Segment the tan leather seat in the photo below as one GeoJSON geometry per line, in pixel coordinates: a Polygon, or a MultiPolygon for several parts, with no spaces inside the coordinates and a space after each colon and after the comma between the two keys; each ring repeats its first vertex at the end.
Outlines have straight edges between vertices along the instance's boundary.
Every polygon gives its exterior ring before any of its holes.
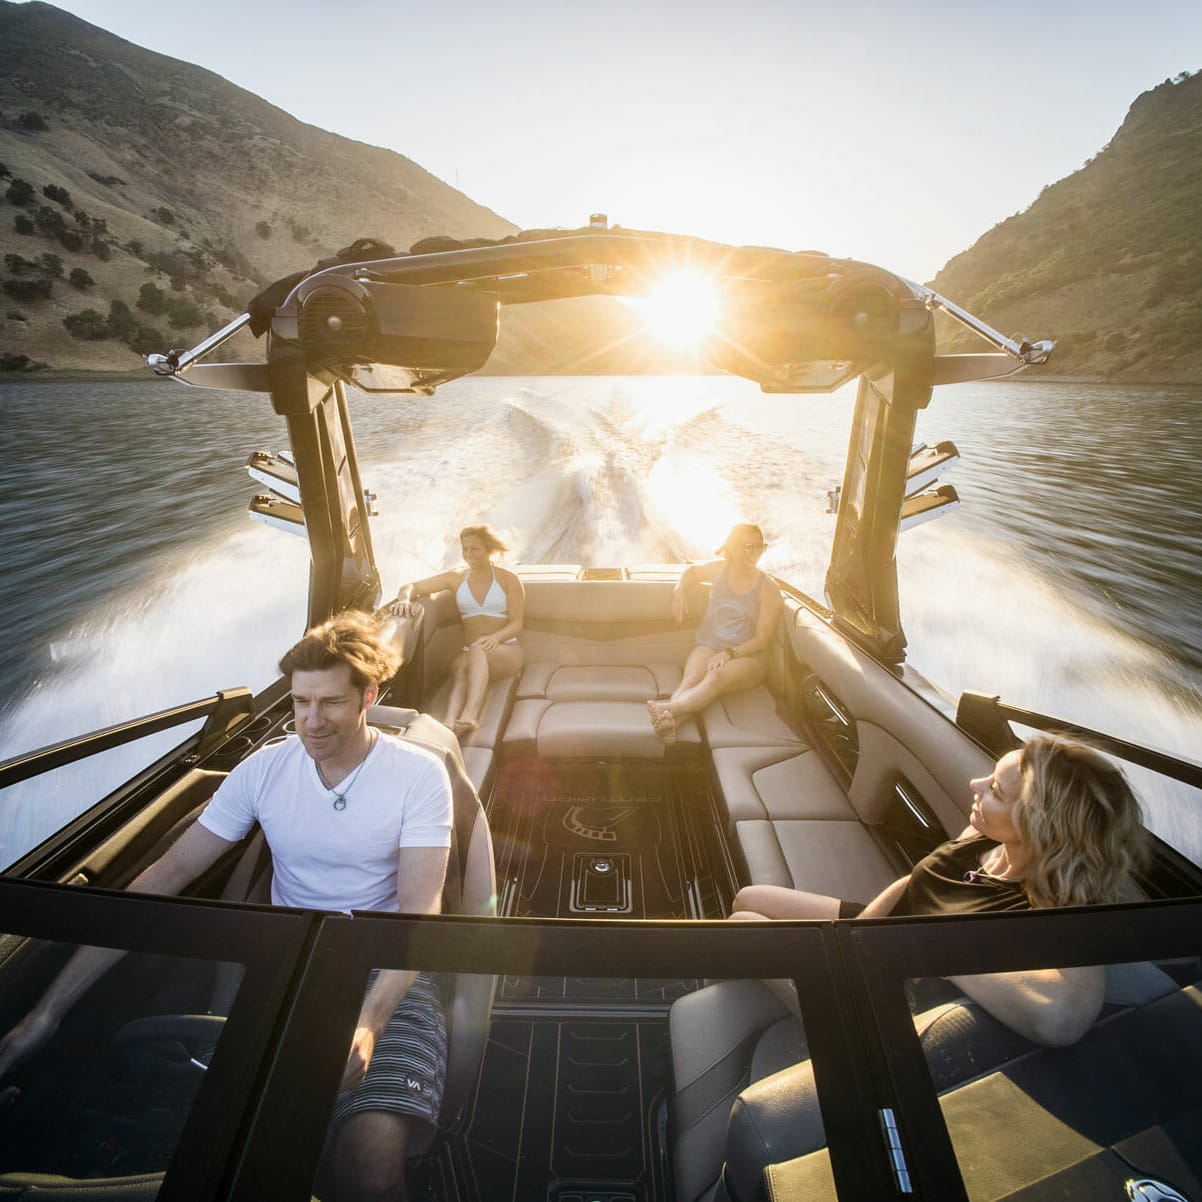
{"type": "MultiPolygon", "coordinates": [[[[588,758],[607,757],[663,760],[669,753],[669,747],[655,734],[644,702],[597,700],[556,701],[547,699],[526,699],[515,703],[505,735],[504,744],[506,755],[534,755],[550,758],[588,758]]],[[[676,747],[687,753],[700,751],[701,737],[695,721],[679,725],[676,747]]]]}

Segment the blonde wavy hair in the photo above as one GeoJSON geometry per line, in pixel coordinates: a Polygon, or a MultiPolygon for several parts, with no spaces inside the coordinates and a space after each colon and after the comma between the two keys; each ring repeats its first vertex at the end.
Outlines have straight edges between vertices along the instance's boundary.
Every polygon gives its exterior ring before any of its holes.
{"type": "Polygon", "coordinates": [[[461,543],[469,537],[478,537],[490,554],[507,552],[509,548],[497,533],[488,526],[483,524],[464,527],[459,533],[459,539],[461,543]]]}
{"type": "Polygon", "coordinates": [[[1020,752],[1021,792],[1011,811],[1015,828],[1032,853],[1024,883],[1032,907],[1083,905],[1118,900],[1122,889],[1147,858],[1147,839],[1140,806],[1122,770],[1092,747],[1067,737],[1040,735],[1026,742],[1020,752]]]}

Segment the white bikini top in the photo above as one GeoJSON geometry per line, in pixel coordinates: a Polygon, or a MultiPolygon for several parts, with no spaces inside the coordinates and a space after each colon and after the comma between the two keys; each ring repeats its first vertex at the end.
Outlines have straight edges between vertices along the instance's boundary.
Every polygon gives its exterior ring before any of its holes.
{"type": "Polygon", "coordinates": [[[504,590],[498,582],[494,568],[491,584],[482,603],[477,601],[471,592],[466,574],[456,592],[456,600],[462,619],[478,617],[506,618],[508,614],[507,597],[504,590]]]}

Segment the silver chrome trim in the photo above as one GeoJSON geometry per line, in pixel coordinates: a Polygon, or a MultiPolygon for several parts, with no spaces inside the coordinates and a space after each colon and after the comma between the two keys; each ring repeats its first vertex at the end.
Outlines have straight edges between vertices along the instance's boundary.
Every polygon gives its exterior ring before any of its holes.
{"type": "Polygon", "coordinates": [[[1128,1178],[1124,1184],[1127,1197],[1134,1202],[1189,1202],[1188,1198],[1175,1188],[1153,1178],[1128,1178]]]}
{"type": "Polygon", "coordinates": [[[878,1117],[899,1193],[906,1194],[914,1193],[899,1131],[894,1113],[891,1108],[885,1107],[878,1110],[878,1117]]]}
{"type": "Polygon", "coordinates": [[[907,280],[907,284],[914,288],[925,301],[928,309],[940,309],[1016,360],[1023,366],[1038,365],[1047,361],[1055,347],[1055,341],[1047,340],[1031,343],[1024,338],[1010,338],[930,288],[907,280]]]}
{"type": "Polygon", "coordinates": [[[170,351],[167,355],[153,354],[145,356],[147,364],[157,375],[174,376],[183,372],[195,361],[225,342],[249,323],[252,317],[249,313],[243,313],[190,350],[184,351],[170,351]]]}
{"type": "Polygon", "coordinates": [[[850,728],[851,720],[840,704],[836,702],[816,678],[811,686],[814,693],[830,710],[833,717],[846,727],[850,728]]]}
{"type": "Polygon", "coordinates": [[[895,782],[894,791],[905,807],[921,825],[925,829],[932,829],[932,824],[919,808],[917,804],[908,794],[900,782],[895,782]]]}

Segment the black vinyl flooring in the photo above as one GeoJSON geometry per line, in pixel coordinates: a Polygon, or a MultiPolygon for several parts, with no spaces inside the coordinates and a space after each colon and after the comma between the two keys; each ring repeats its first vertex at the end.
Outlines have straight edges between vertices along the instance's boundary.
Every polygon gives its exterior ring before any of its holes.
{"type": "Polygon", "coordinates": [[[669,1074],[669,1048],[666,1016],[621,1021],[561,1015],[554,1019],[494,1018],[475,1108],[464,1129],[423,1171],[424,1196],[467,1202],[547,1198],[549,1202],[660,1202],[668,1196],[659,1132],[669,1074]]]}
{"type": "MultiPolygon", "coordinates": [[[[421,1169],[420,1196],[466,1202],[487,1199],[543,1199],[553,1202],[666,1202],[670,1191],[661,1138],[671,1071],[667,1014],[670,1001],[701,984],[694,980],[511,976],[499,981],[490,1037],[473,1106],[460,1131],[451,1134],[421,1169]]],[[[662,765],[610,763],[558,764],[531,760],[504,765],[489,805],[503,915],[563,918],[614,917],[699,918],[703,899],[711,893],[693,824],[694,805],[677,775],[662,765]]]]}

